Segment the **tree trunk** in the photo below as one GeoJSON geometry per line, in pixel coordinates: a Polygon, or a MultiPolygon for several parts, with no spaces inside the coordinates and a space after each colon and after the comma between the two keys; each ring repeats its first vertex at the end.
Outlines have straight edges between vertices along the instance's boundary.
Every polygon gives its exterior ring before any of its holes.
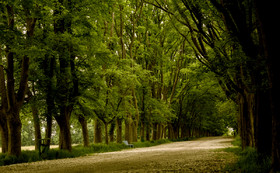
{"type": "Polygon", "coordinates": [[[118,118],[117,118],[116,122],[117,126],[117,143],[122,143],[122,119],[118,118]]]}
{"type": "Polygon", "coordinates": [[[0,125],[1,141],[2,149],[2,153],[7,153],[8,151],[8,129],[6,115],[1,112],[0,113],[0,125]]]}
{"type": "Polygon", "coordinates": [[[271,133],[272,129],[271,126],[272,118],[270,106],[270,99],[268,91],[264,92],[265,91],[257,91],[256,96],[256,102],[255,127],[255,145],[258,152],[264,156],[271,156],[271,149],[272,137],[271,133]]]}
{"type": "Polygon", "coordinates": [[[47,115],[46,120],[46,124],[47,122],[46,126],[45,135],[45,139],[47,139],[46,141],[46,145],[49,147],[51,143],[52,126],[52,122],[53,118],[51,115],[47,115]]]}
{"type": "Polygon", "coordinates": [[[132,138],[133,142],[137,142],[138,137],[138,133],[139,117],[140,117],[138,107],[137,96],[136,98],[135,89],[133,85],[132,90],[132,94],[134,107],[136,111],[135,118],[132,125],[133,132],[132,133],[133,138],[132,136],[132,138]]]}
{"type": "Polygon", "coordinates": [[[41,142],[40,139],[42,138],[41,135],[40,121],[39,116],[38,110],[36,106],[32,104],[31,106],[33,118],[34,130],[35,130],[34,134],[35,132],[34,136],[35,134],[35,150],[38,150],[39,148],[39,143],[41,142]]]}
{"type": "Polygon", "coordinates": [[[97,119],[95,120],[94,133],[94,143],[102,143],[102,124],[101,120],[97,119]]]}
{"type": "Polygon", "coordinates": [[[174,135],[175,137],[173,127],[171,123],[168,123],[168,139],[174,139],[175,138],[174,135]]]}
{"type": "Polygon", "coordinates": [[[7,115],[8,119],[7,118],[8,126],[8,133],[9,131],[8,138],[8,154],[10,155],[19,156],[21,153],[21,129],[22,125],[20,119],[19,112],[13,112],[7,115]]]}
{"type": "Polygon", "coordinates": [[[146,141],[150,141],[151,135],[150,136],[151,130],[151,126],[149,122],[147,122],[146,125],[146,141]]]}
{"type": "Polygon", "coordinates": [[[158,128],[158,123],[153,123],[153,129],[152,138],[153,140],[157,140],[158,138],[157,139],[158,135],[158,130],[157,126],[158,128]]]}
{"type": "Polygon", "coordinates": [[[254,135],[252,130],[251,121],[252,121],[250,115],[249,104],[247,99],[246,96],[241,96],[240,94],[239,99],[239,112],[240,118],[239,116],[240,126],[240,133],[242,143],[242,147],[243,149],[249,146],[253,147],[254,143],[253,141],[254,135]]]}
{"type": "Polygon", "coordinates": [[[258,28],[260,40],[260,44],[267,62],[266,65],[268,73],[269,78],[270,90],[270,99],[272,119],[272,152],[271,150],[272,158],[272,167],[271,172],[280,172],[280,98],[280,85],[279,81],[280,77],[279,60],[279,54],[277,42],[278,37],[274,37],[280,32],[275,28],[275,21],[271,20],[275,15],[275,11],[273,5],[275,6],[275,3],[269,3],[255,0],[254,2],[256,7],[258,24],[258,28]]]}
{"type": "Polygon", "coordinates": [[[83,115],[78,115],[78,119],[80,123],[82,128],[83,138],[84,147],[89,147],[89,138],[87,125],[87,121],[83,115]]]}
{"type": "Polygon", "coordinates": [[[129,142],[127,143],[131,143],[133,139],[132,136],[133,136],[132,133],[132,123],[133,123],[132,121],[131,114],[129,114],[125,122],[125,140],[129,142]]]}
{"type": "Polygon", "coordinates": [[[131,125],[132,127],[132,133],[131,131],[132,135],[132,142],[137,142],[138,134],[138,130],[137,126],[138,128],[138,124],[137,120],[134,120],[131,125]]]}
{"type": "MultiPolygon", "coordinates": [[[[2,60],[2,56],[0,56],[0,65],[1,63],[0,70],[0,91],[1,101],[0,118],[0,129],[1,139],[2,149],[2,153],[4,153],[8,152],[8,134],[7,119],[7,115],[6,113],[8,105],[7,96],[6,84],[4,71],[4,67],[2,66],[3,62],[2,60]]],[[[1,47],[0,46],[0,51],[1,51],[2,51],[1,47]]],[[[1,53],[3,52],[0,52],[0,55],[1,53]]]]}
{"type": "Polygon", "coordinates": [[[144,142],[145,138],[145,123],[143,122],[141,122],[140,133],[141,142],[144,142]]]}
{"type": "Polygon", "coordinates": [[[111,124],[110,128],[109,133],[110,142],[114,142],[114,133],[116,125],[116,121],[113,121],[111,124]]]}
{"type": "Polygon", "coordinates": [[[51,57],[47,56],[46,55],[44,62],[44,71],[46,78],[47,87],[46,88],[46,103],[47,108],[46,123],[45,137],[47,140],[46,139],[46,144],[49,148],[51,142],[52,126],[53,117],[55,114],[55,106],[54,99],[55,95],[54,90],[53,88],[55,87],[54,84],[54,79],[55,73],[54,75],[55,63],[55,59],[52,55],[51,57]]]}
{"type": "Polygon", "coordinates": [[[145,139],[145,125],[146,115],[145,104],[146,88],[147,87],[143,87],[142,89],[142,93],[141,104],[142,105],[141,108],[141,119],[140,117],[141,121],[140,134],[140,136],[142,143],[145,139]]]}
{"type": "Polygon", "coordinates": [[[157,140],[162,139],[162,124],[159,123],[157,127],[157,140]]]}
{"type": "Polygon", "coordinates": [[[104,127],[105,137],[105,142],[108,146],[109,142],[108,129],[108,123],[104,123],[104,127]]]}
{"type": "Polygon", "coordinates": [[[60,115],[59,115],[55,117],[60,129],[59,142],[59,149],[61,149],[71,151],[72,149],[72,145],[70,127],[70,119],[71,111],[66,107],[62,106],[60,111],[60,115]]]}

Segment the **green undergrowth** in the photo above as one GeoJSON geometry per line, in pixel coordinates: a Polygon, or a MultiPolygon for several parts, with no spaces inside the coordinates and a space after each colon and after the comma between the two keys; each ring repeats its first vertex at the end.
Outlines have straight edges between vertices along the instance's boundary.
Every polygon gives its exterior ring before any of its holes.
{"type": "Polygon", "coordinates": [[[225,152],[231,152],[238,156],[238,158],[236,162],[232,164],[227,165],[225,168],[225,172],[232,172],[251,173],[268,173],[270,170],[271,161],[270,157],[267,157],[262,155],[257,152],[255,148],[253,148],[249,147],[243,150],[242,151],[241,145],[241,141],[239,137],[237,137],[233,142],[234,147],[232,147],[224,149],[225,152]]]}
{"type": "MultiPolygon", "coordinates": [[[[11,155],[1,153],[0,156],[0,166],[22,163],[32,162],[44,160],[50,160],[66,158],[71,158],[89,155],[96,153],[110,152],[123,150],[124,149],[128,149],[129,147],[124,144],[112,143],[108,144],[110,145],[102,144],[93,144],[89,146],[91,147],[84,147],[81,145],[75,146],[73,147],[71,152],[67,151],[68,150],[51,149],[40,157],[38,151],[22,151],[22,153],[19,157],[13,156],[9,156],[11,155]]],[[[134,148],[149,147],[158,145],[171,142],[170,140],[163,139],[161,140],[153,141],[137,142],[133,143],[134,147],[134,148]]]]}

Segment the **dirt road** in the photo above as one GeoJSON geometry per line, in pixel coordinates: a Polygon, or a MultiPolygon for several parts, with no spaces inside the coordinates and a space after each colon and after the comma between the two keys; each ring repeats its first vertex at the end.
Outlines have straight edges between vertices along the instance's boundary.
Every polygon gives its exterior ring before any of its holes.
{"type": "Polygon", "coordinates": [[[220,137],[208,137],[192,141],[176,142],[152,147],[131,149],[115,152],[96,154],[90,156],[68,159],[64,159],[48,161],[44,161],[0,167],[0,173],[9,172],[24,172],[28,173],[33,172],[53,172],[57,173],[62,172],[70,173],[75,172],[91,172],[95,173],[118,172],[182,172],[221,172],[226,163],[234,162],[235,157],[232,153],[228,153],[216,149],[230,147],[231,145],[232,138],[220,137]]]}

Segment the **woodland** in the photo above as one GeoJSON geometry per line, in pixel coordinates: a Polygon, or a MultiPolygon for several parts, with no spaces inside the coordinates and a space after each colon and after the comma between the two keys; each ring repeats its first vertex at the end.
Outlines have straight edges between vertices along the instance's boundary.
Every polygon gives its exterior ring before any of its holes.
{"type": "Polygon", "coordinates": [[[276,44],[276,29],[273,18],[272,3],[255,0],[46,0],[0,0],[0,126],[2,153],[20,157],[22,145],[35,145],[37,150],[43,138],[46,145],[59,144],[59,149],[71,151],[73,143],[82,143],[86,148],[92,143],[121,143],[126,140],[130,143],[138,141],[153,141],[161,139],[180,139],[194,137],[223,135],[231,129],[241,137],[242,148],[253,147],[264,157],[271,157],[271,172],[280,171],[280,82],[280,69],[277,65],[276,44]]]}

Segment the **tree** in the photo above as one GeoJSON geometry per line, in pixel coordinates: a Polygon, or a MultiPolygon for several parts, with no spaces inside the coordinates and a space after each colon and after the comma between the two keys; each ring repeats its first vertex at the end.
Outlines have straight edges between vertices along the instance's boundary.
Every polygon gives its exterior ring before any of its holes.
{"type": "MultiPolygon", "coordinates": [[[[35,26],[37,19],[36,17],[37,7],[33,6],[35,4],[27,2],[21,2],[22,8],[24,12],[22,15],[24,22],[26,25],[26,30],[25,30],[19,26],[20,29],[16,29],[15,22],[15,17],[19,11],[14,10],[20,10],[16,8],[14,3],[1,3],[2,12],[3,16],[6,21],[4,21],[7,32],[5,36],[6,40],[1,45],[5,44],[6,56],[5,54],[6,68],[6,78],[2,70],[1,75],[1,95],[2,105],[1,109],[2,115],[2,120],[6,119],[6,123],[1,123],[2,136],[2,141],[4,144],[7,143],[6,134],[7,134],[6,130],[8,130],[8,154],[13,155],[19,156],[21,152],[21,123],[19,114],[24,101],[25,96],[27,89],[28,76],[29,68],[29,60],[31,55],[29,51],[33,44],[32,41],[34,36],[35,26]],[[23,43],[26,53],[22,55],[18,55],[14,50],[18,50],[15,43],[18,41],[23,43]],[[15,65],[20,65],[18,66],[21,70],[19,77],[15,77],[15,65]],[[21,65],[17,64],[15,58],[19,58],[21,62],[21,65]],[[21,34],[26,35],[21,37],[19,40],[16,36],[21,34]],[[15,82],[20,86],[16,88],[15,82]],[[24,32],[27,34],[23,34],[24,32]]],[[[2,56],[1,58],[3,63],[2,56]]]]}
{"type": "Polygon", "coordinates": [[[259,45],[262,49],[261,53],[262,57],[266,59],[266,66],[268,75],[268,79],[270,86],[269,92],[270,94],[270,102],[272,118],[272,172],[279,172],[280,170],[280,141],[279,125],[280,121],[279,116],[280,112],[279,101],[279,82],[277,82],[279,78],[279,69],[276,64],[277,59],[278,55],[276,52],[277,49],[275,44],[277,40],[274,36],[276,32],[274,26],[274,22],[270,19],[274,16],[273,3],[266,3],[257,1],[253,1],[256,9],[256,15],[258,23],[258,32],[260,36],[259,41],[259,45]]]}

